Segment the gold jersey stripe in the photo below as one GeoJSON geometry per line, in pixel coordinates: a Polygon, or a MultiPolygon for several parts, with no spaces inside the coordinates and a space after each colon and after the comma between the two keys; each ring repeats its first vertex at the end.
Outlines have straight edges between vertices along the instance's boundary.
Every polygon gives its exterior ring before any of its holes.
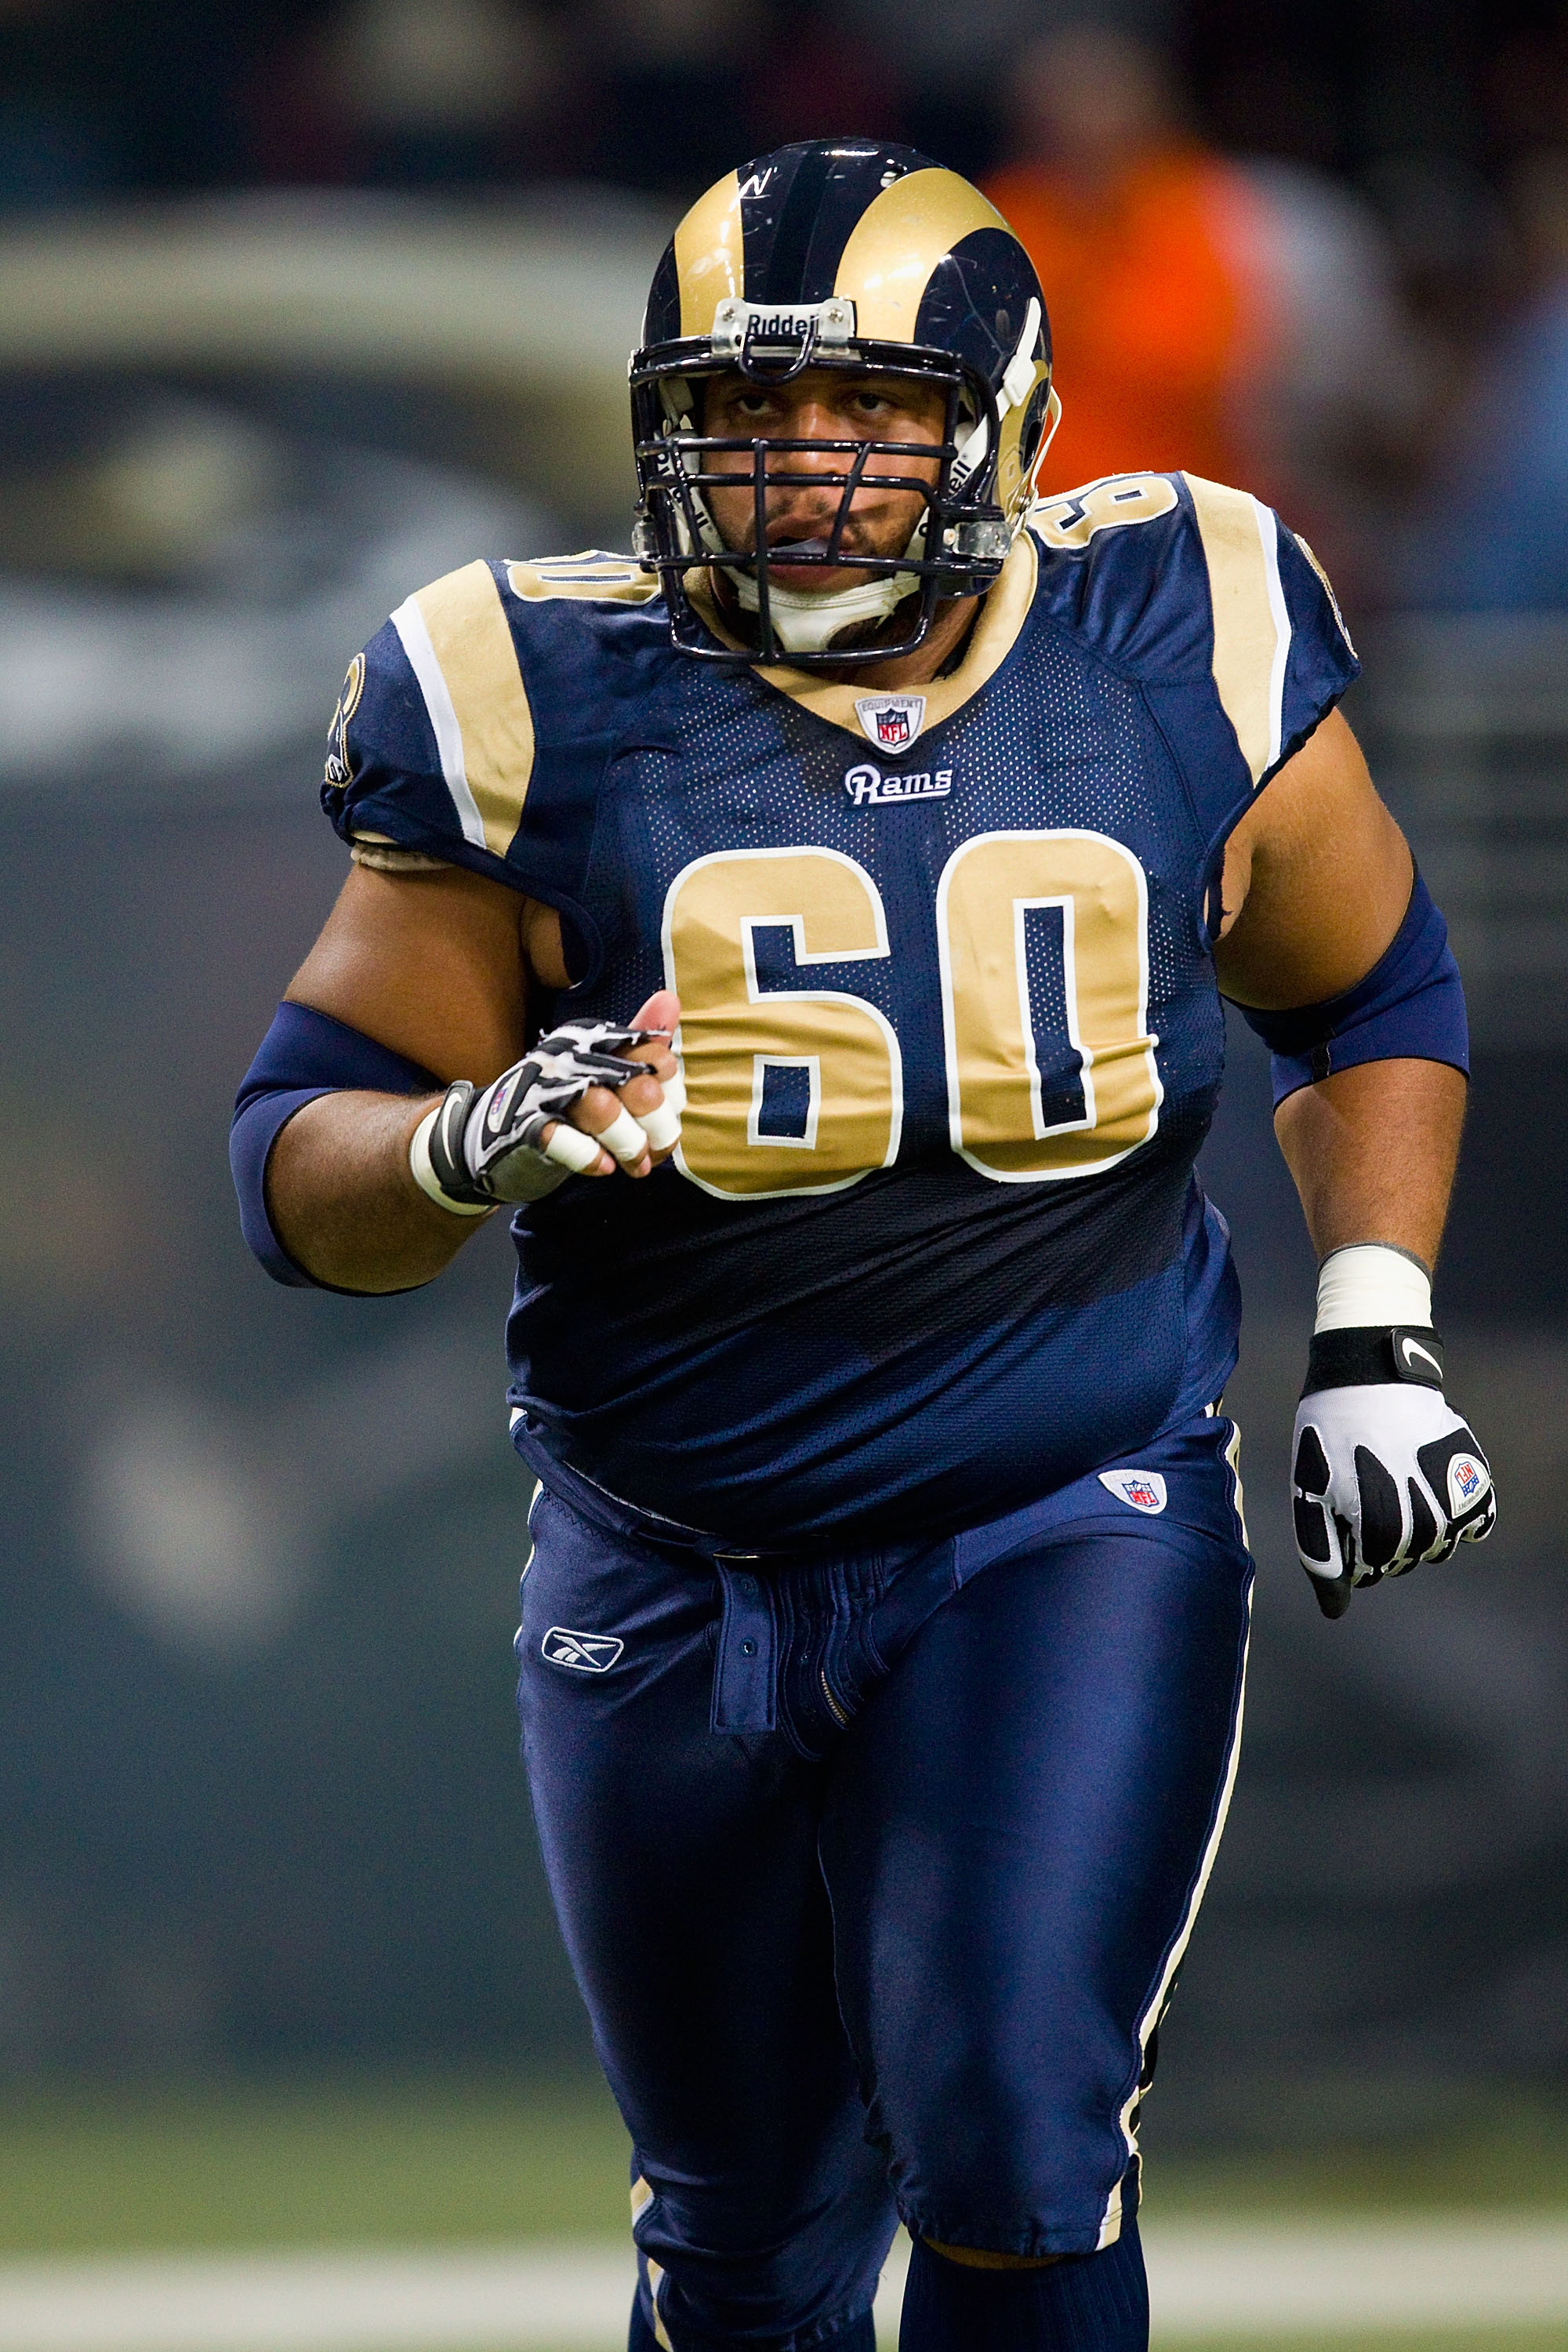
{"type": "Polygon", "coordinates": [[[497,583],[486,562],[478,560],[420,591],[413,600],[424,621],[460,739],[463,775],[481,824],[484,847],[504,858],[517,832],[535,757],[534,723],[497,583]]]}
{"type": "Polygon", "coordinates": [[[654,2315],[654,2331],[656,2343],[662,2348],[662,2352],[673,2352],[673,2348],[659,2309],[659,2293],[665,2274],[664,2268],[649,2256],[647,2261],[647,2270],[654,2315]]]}
{"type": "Polygon", "coordinates": [[[1187,474],[1184,478],[1193,499],[1210,583],[1214,635],[1213,674],[1218,696],[1256,787],[1279,756],[1283,662],[1290,634],[1279,586],[1274,520],[1249,494],[1187,474]]]}
{"type": "Polygon", "coordinates": [[[1310,544],[1299,533],[1292,533],[1296,545],[1317,576],[1326,594],[1336,624],[1353,658],[1359,658],[1330,578],[1310,544]]]}
{"type": "Polygon", "coordinates": [[[719,301],[744,295],[744,256],[739,175],[733,171],[707,192],[683,218],[674,236],[676,269],[680,296],[680,336],[710,336],[719,301]]]}
{"type": "Polygon", "coordinates": [[[661,579],[644,572],[633,559],[593,551],[569,558],[509,562],[507,568],[509,585],[519,600],[531,602],[564,599],[642,604],[661,593],[661,579]]]}
{"type": "Polygon", "coordinates": [[[981,228],[1006,229],[1003,217],[975,188],[951,170],[931,167],[901,176],[872,201],[851,232],[839,262],[833,291],[856,301],[858,335],[873,340],[912,341],[921,303],[937,266],[961,239],[981,228]]]}
{"type": "Polygon", "coordinates": [[[1240,1464],[1241,1434],[1239,1424],[1233,1423],[1231,1437],[1225,1449],[1225,1457],[1231,1471],[1233,1481],[1233,1501],[1244,1547],[1249,1546],[1245,1513],[1245,1500],[1240,1464]]]}

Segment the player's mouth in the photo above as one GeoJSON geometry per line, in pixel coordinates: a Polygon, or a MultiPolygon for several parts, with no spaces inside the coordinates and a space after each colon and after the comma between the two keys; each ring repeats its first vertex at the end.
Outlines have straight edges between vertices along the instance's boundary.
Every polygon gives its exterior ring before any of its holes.
{"type": "Polygon", "coordinates": [[[843,560],[875,551],[865,548],[852,523],[840,539],[837,551],[840,562],[830,567],[822,560],[828,555],[833,543],[827,534],[801,535],[798,525],[770,526],[767,541],[769,578],[775,583],[795,591],[831,590],[847,585],[843,560]]]}

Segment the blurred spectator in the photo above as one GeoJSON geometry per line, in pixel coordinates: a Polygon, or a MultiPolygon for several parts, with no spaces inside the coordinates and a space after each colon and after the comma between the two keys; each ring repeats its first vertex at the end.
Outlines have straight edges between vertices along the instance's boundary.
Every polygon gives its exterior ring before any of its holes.
{"type": "Polygon", "coordinates": [[[308,26],[289,50],[258,79],[253,109],[258,162],[269,179],[407,186],[484,184],[570,171],[574,158],[562,141],[564,71],[553,22],[528,0],[342,0],[322,21],[308,26]]]}
{"type": "Polygon", "coordinates": [[[969,0],[960,8],[948,0],[837,0],[836,14],[843,27],[864,43],[876,60],[879,72],[894,77],[903,92],[902,113],[910,142],[972,179],[982,179],[997,163],[1010,59],[1031,39],[1090,13],[1096,21],[1142,40],[1158,43],[1171,36],[1178,12],[1173,0],[969,0]]]}
{"type": "MultiPolygon", "coordinates": [[[[1127,34],[1081,25],[1038,39],[1019,56],[1012,83],[1017,160],[988,182],[988,191],[1029,247],[1040,273],[1052,325],[1065,415],[1041,478],[1050,490],[1121,471],[1183,469],[1254,488],[1311,536],[1353,604],[1380,596],[1390,506],[1409,490],[1429,372],[1405,315],[1388,245],[1370,205],[1307,159],[1216,156],[1188,130],[1163,53],[1127,34]]],[[[1331,120],[1318,87],[1274,75],[1292,143],[1308,153],[1331,146],[1331,120]]]]}
{"type": "Polygon", "coordinates": [[[73,70],[67,59],[81,11],[71,0],[0,0],[0,207],[36,207],[92,194],[113,180],[118,159],[110,130],[78,63],[73,70]]]}
{"type": "Polygon", "coordinates": [[[1011,89],[1016,161],[989,180],[987,191],[1035,258],[1051,317],[1064,415],[1041,479],[1047,488],[1067,488],[1115,471],[1186,468],[1217,480],[1247,480],[1253,456],[1237,418],[1237,392],[1255,362],[1263,329],[1252,274],[1238,257],[1237,213],[1256,206],[1247,184],[1185,131],[1162,52],[1131,36],[1086,25],[1059,30],[1029,45],[1016,62],[1011,89]]]}
{"type": "MultiPolygon", "coordinates": [[[[1344,94],[1328,60],[1283,55],[1275,50],[1241,47],[1210,59],[1211,72],[1205,89],[1204,114],[1218,143],[1228,152],[1275,157],[1331,172],[1342,162],[1345,142],[1344,94]]],[[[1331,61],[1342,72],[1343,58],[1331,61]]]]}
{"type": "Polygon", "coordinates": [[[232,182],[244,169],[241,92],[254,56],[276,35],[279,0],[163,0],[157,8],[117,5],[114,0],[0,0],[0,205],[37,206],[114,190],[179,189],[232,182]]]}
{"type": "MultiPolygon", "coordinates": [[[[596,80],[593,126],[584,125],[584,152],[576,168],[613,181],[688,201],[755,150],[769,25],[763,0],[590,0],[573,19],[584,58],[596,80]]],[[[821,95],[831,112],[831,93],[821,95]]]]}
{"type": "Polygon", "coordinates": [[[751,146],[757,153],[795,140],[847,134],[919,143],[909,121],[910,89],[902,54],[876,44],[850,20],[848,13],[834,0],[775,0],[772,33],[756,92],[751,146]]]}
{"type": "Polygon", "coordinates": [[[1412,604],[1468,610],[1568,610],[1568,148],[1552,148],[1523,157],[1511,173],[1510,192],[1528,291],[1517,316],[1480,362],[1447,450],[1435,472],[1427,509],[1411,542],[1405,589],[1412,604]]]}
{"type": "Polygon", "coordinates": [[[1257,331],[1238,400],[1244,401],[1253,487],[1311,540],[1348,605],[1363,607],[1388,598],[1393,537],[1417,491],[1431,405],[1441,383],[1426,338],[1417,334],[1407,312],[1394,250],[1377,214],[1367,199],[1321,170],[1270,155],[1232,159],[1239,198],[1228,211],[1233,256],[1248,278],[1257,331]]]}
{"type": "Polygon", "coordinates": [[[1435,149],[1384,155],[1360,175],[1391,239],[1402,285],[1417,322],[1437,357],[1450,361],[1468,373],[1475,342],[1499,319],[1512,273],[1512,238],[1505,207],[1493,183],[1471,162],[1435,149]]]}

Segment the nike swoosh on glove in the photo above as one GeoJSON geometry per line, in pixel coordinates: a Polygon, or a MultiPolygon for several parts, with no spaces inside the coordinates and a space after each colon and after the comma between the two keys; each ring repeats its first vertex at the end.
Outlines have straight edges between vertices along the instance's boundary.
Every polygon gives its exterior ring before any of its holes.
{"type": "Polygon", "coordinates": [[[1460,1541],[1483,1541],[1496,1522],[1496,1498],[1489,1463],[1468,1425],[1444,1398],[1442,1343],[1432,1328],[1350,1328],[1321,1332],[1313,1339],[1294,1432],[1293,1511],[1299,1555],[1326,1616],[1342,1616],[1355,1588],[1406,1572],[1421,1561],[1448,1559],[1460,1541]]]}

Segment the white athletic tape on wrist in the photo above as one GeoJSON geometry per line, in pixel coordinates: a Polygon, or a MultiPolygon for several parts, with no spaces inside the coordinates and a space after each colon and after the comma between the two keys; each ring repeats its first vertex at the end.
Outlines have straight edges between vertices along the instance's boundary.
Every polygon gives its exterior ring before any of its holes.
{"type": "Polygon", "coordinates": [[[548,1141],[541,1147],[545,1157],[574,1172],[582,1172],[594,1165],[599,1155],[599,1142],[563,1118],[556,1122],[548,1141]]]}
{"type": "Polygon", "coordinates": [[[430,1159],[429,1138],[441,1108],[438,1104],[422,1119],[410,1140],[409,1161],[411,1174],[421,1191],[437,1206],[451,1214],[463,1217],[481,1217],[491,1213],[493,1204],[471,1204],[454,1201],[442,1188],[430,1159]]]}
{"type": "Polygon", "coordinates": [[[1432,1325],[1431,1280],[1425,1267],[1415,1257],[1390,1244],[1352,1244],[1334,1250],[1322,1263],[1319,1275],[1315,1334],[1343,1328],[1385,1326],[1424,1328],[1432,1325]]]}
{"type": "Polygon", "coordinates": [[[643,1125],[621,1105],[610,1125],[600,1133],[597,1139],[599,1146],[609,1153],[623,1166],[636,1167],[647,1154],[648,1144],[643,1125]]]}

